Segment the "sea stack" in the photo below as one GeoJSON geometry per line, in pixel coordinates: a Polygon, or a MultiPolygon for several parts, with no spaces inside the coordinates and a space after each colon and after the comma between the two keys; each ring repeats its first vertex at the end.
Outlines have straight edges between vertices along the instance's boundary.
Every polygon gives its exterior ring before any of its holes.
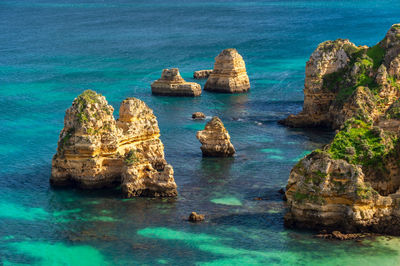
{"type": "Polygon", "coordinates": [[[225,128],[222,122],[219,118],[215,116],[212,120],[207,123],[204,130],[198,131],[196,136],[201,143],[202,144],[201,149],[202,153],[204,157],[230,157],[234,155],[235,151],[234,147],[230,141],[230,137],[228,132],[225,128]]]}
{"type": "Polygon", "coordinates": [[[241,55],[237,51],[236,49],[230,48],[222,51],[215,59],[214,68],[207,81],[203,89],[212,92],[231,93],[238,93],[247,92],[250,88],[250,84],[246,69],[245,63],[241,55]]]}
{"type": "Polygon", "coordinates": [[[200,71],[195,71],[193,75],[193,78],[196,79],[207,79],[209,77],[213,70],[198,70],[200,71]]]}
{"type": "Polygon", "coordinates": [[[196,96],[200,96],[202,91],[201,92],[201,87],[199,84],[192,82],[186,82],[181,76],[178,68],[172,68],[170,69],[164,69],[162,72],[161,78],[155,81],[151,85],[152,92],[154,95],[169,96],[187,96],[191,97],[196,96]]]}
{"type": "Polygon", "coordinates": [[[383,40],[374,46],[370,47],[364,46],[357,46],[346,39],[338,39],[334,41],[326,41],[320,44],[310,57],[306,65],[305,76],[303,111],[296,115],[291,115],[279,122],[285,125],[293,127],[326,127],[332,129],[339,129],[346,120],[354,116],[369,117],[375,121],[400,95],[398,79],[400,67],[400,24],[395,24],[390,29],[383,40]],[[356,114],[356,110],[362,111],[356,114]]]}
{"type": "Polygon", "coordinates": [[[288,212],[285,217],[286,226],[319,230],[323,229],[348,233],[369,232],[393,235],[400,235],[400,142],[400,103],[398,99],[400,84],[400,69],[398,64],[400,56],[400,23],[392,26],[384,39],[372,48],[357,47],[345,40],[326,42],[315,51],[306,68],[313,73],[307,73],[306,82],[307,92],[303,111],[298,115],[289,117],[285,122],[295,126],[309,126],[324,125],[334,128],[340,127],[332,141],[321,149],[316,150],[299,161],[291,171],[286,189],[288,212]],[[322,78],[318,77],[315,73],[320,73],[322,78]],[[316,84],[310,84],[313,79],[316,84]]]}
{"type": "Polygon", "coordinates": [[[64,127],[60,134],[57,151],[53,158],[52,165],[52,174],[50,180],[51,184],[55,186],[75,185],[79,187],[88,189],[115,186],[121,185],[125,197],[140,196],[176,196],[177,192],[173,174],[172,166],[167,163],[164,158],[164,146],[159,138],[160,132],[156,118],[151,109],[141,100],[134,98],[128,98],[121,103],[117,122],[113,116],[113,107],[107,103],[105,97],[88,89],[75,99],[71,107],[67,109],[64,121],[64,127]]]}

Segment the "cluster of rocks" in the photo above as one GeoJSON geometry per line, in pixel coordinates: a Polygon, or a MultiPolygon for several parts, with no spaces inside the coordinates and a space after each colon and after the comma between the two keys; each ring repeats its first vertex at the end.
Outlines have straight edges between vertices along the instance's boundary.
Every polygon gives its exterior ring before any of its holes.
{"type": "MultiPolygon", "coordinates": [[[[392,26],[383,40],[373,47],[357,46],[347,40],[328,41],[320,44],[311,56],[306,66],[306,77],[304,91],[305,96],[303,110],[297,115],[291,115],[280,123],[295,127],[323,126],[338,130],[333,140],[322,148],[314,151],[298,162],[291,171],[286,189],[286,194],[289,211],[285,216],[285,224],[290,227],[320,229],[350,233],[369,232],[400,235],[400,145],[398,141],[400,134],[400,101],[400,23],[392,26]]],[[[341,238],[340,234],[332,234],[333,238],[341,238]]]]}
{"type": "Polygon", "coordinates": [[[63,129],[60,134],[57,151],[52,161],[51,185],[58,186],[74,185],[84,188],[97,188],[120,185],[125,197],[140,196],[177,196],[177,188],[173,175],[173,167],[166,162],[164,156],[164,147],[160,139],[160,132],[156,118],[151,109],[141,100],[134,98],[128,98],[122,102],[119,111],[119,119],[115,120],[113,114],[114,108],[106,101],[105,97],[88,89],[75,99],[72,105],[66,112],[63,129]]]}
{"type": "Polygon", "coordinates": [[[162,73],[161,78],[155,81],[151,85],[152,92],[154,95],[171,96],[200,96],[202,92],[201,87],[199,84],[192,82],[186,82],[181,76],[179,72],[178,68],[173,68],[169,69],[164,69],[162,73]]]}
{"type": "MultiPolygon", "coordinates": [[[[205,90],[216,92],[233,93],[239,93],[248,91],[250,88],[250,82],[246,70],[245,63],[241,55],[237,51],[236,49],[224,49],[215,59],[214,70],[205,70],[195,71],[193,75],[195,79],[207,79],[204,89],[205,90]]],[[[155,81],[151,85],[152,93],[155,95],[168,96],[201,96],[201,85],[193,82],[186,82],[180,75],[178,68],[163,69],[161,78],[155,81]]]]}

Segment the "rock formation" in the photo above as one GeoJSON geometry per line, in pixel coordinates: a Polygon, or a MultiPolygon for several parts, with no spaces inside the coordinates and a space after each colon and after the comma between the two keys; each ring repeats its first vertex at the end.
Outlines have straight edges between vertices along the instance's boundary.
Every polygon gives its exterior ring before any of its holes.
{"type": "Polygon", "coordinates": [[[194,79],[207,79],[209,77],[213,70],[198,70],[200,71],[195,71],[193,75],[194,79]]]}
{"type": "Polygon", "coordinates": [[[235,151],[234,147],[231,143],[229,134],[225,128],[222,122],[219,118],[215,116],[212,120],[207,123],[204,130],[198,131],[196,136],[202,144],[201,148],[203,156],[210,157],[229,157],[234,155],[235,151]]]}
{"type": "Polygon", "coordinates": [[[192,114],[192,119],[197,120],[202,120],[206,118],[205,114],[201,112],[196,112],[192,114]]]}
{"type": "Polygon", "coordinates": [[[307,64],[306,80],[304,109],[299,115],[290,117],[284,122],[296,126],[309,126],[324,125],[334,128],[340,128],[333,140],[321,150],[316,150],[298,162],[291,171],[286,190],[287,203],[289,210],[285,217],[286,226],[316,229],[339,230],[347,233],[362,232],[370,232],[400,235],[400,102],[398,98],[400,83],[398,79],[400,75],[397,61],[400,56],[400,24],[392,26],[384,39],[372,48],[356,47],[347,41],[330,42],[328,46],[320,45],[307,64]]]}
{"type": "Polygon", "coordinates": [[[202,214],[197,214],[196,212],[192,212],[189,216],[188,221],[193,222],[199,222],[204,220],[205,218],[206,217],[202,214]]]}
{"type": "Polygon", "coordinates": [[[156,95],[169,96],[200,96],[202,91],[201,92],[201,87],[199,84],[192,82],[186,82],[181,76],[178,68],[173,68],[169,69],[164,69],[162,73],[161,78],[155,81],[151,85],[152,93],[156,95]]]}
{"type": "Polygon", "coordinates": [[[398,143],[400,120],[381,118],[379,123],[374,124],[353,118],[346,121],[341,131],[338,132],[332,142],[321,150],[316,150],[301,160],[291,171],[286,190],[287,202],[290,210],[285,217],[286,225],[290,226],[316,229],[343,230],[347,232],[371,231],[373,232],[400,235],[400,143],[398,143]]]}
{"type": "Polygon", "coordinates": [[[236,49],[224,49],[215,59],[214,68],[207,81],[203,89],[214,92],[231,93],[239,93],[248,91],[250,88],[250,84],[248,76],[246,72],[246,68],[245,63],[241,55],[237,51],[236,49]]]}
{"type": "Polygon", "coordinates": [[[121,103],[117,122],[113,116],[113,107],[107,103],[105,97],[93,91],[87,90],[75,99],[72,105],[66,112],[63,129],[60,134],[57,151],[53,158],[52,167],[51,184],[56,186],[71,185],[76,185],[83,188],[97,188],[120,185],[125,196],[176,196],[177,192],[171,165],[167,164],[164,158],[164,146],[159,138],[160,134],[157,120],[152,111],[144,102],[135,98],[128,98],[121,103]]]}
{"type": "Polygon", "coordinates": [[[355,116],[366,116],[375,121],[400,95],[399,91],[400,85],[398,81],[400,66],[400,23],[392,26],[384,39],[373,47],[361,46],[356,46],[348,40],[339,39],[335,41],[328,41],[321,43],[313,53],[306,65],[306,75],[304,89],[304,102],[303,109],[298,115],[291,115],[279,123],[294,127],[316,127],[320,126],[337,129],[348,119],[355,116]]]}

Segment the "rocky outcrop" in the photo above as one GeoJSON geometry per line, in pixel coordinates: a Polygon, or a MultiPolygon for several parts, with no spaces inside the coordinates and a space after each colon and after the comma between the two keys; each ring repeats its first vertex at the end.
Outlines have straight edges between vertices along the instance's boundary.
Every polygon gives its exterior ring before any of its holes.
{"type": "Polygon", "coordinates": [[[176,196],[177,192],[172,167],[164,160],[164,146],[159,138],[160,132],[156,118],[150,108],[141,100],[134,98],[128,98],[121,103],[118,121],[113,118],[113,107],[107,103],[105,97],[89,90],[84,92],[74,100],[72,105],[66,112],[63,129],[60,134],[57,151],[53,158],[52,167],[51,184],[56,186],[67,185],[76,185],[83,188],[97,188],[120,185],[125,196],[176,196]]]}
{"type": "Polygon", "coordinates": [[[341,131],[337,133],[333,141],[322,150],[316,150],[301,160],[291,171],[286,190],[286,194],[289,211],[285,217],[285,225],[295,227],[317,229],[339,230],[350,233],[359,232],[370,232],[400,235],[400,145],[398,141],[400,120],[382,120],[377,125],[352,118],[346,121],[341,131]]]}
{"type": "Polygon", "coordinates": [[[178,68],[173,68],[169,69],[165,69],[163,70],[161,78],[155,81],[151,85],[152,92],[154,95],[169,96],[200,96],[202,91],[201,92],[201,87],[199,84],[192,82],[186,82],[181,76],[178,68]]]}
{"type": "Polygon", "coordinates": [[[192,212],[189,216],[188,221],[193,222],[197,222],[204,221],[205,217],[203,214],[197,214],[196,212],[192,212]]]}
{"type": "Polygon", "coordinates": [[[214,68],[207,81],[203,89],[214,92],[231,93],[239,93],[248,91],[250,88],[250,84],[246,69],[245,63],[241,55],[237,51],[236,49],[224,49],[215,59],[214,68]]]}
{"type": "Polygon", "coordinates": [[[369,118],[375,121],[400,95],[399,91],[400,85],[399,81],[400,59],[400,23],[392,26],[383,40],[373,47],[361,46],[356,46],[348,40],[339,39],[335,41],[327,41],[320,44],[310,57],[306,65],[306,75],[304,89],[304,102],[303,109],[298,115],[291,115],[279,123],[294,127],[325,127],[337,129],[348,119],[360,113],[370,113],[369,118]],[[368,111],[360,109],[360,106],[368,107],[368,111]]]}
{"type": "Polygon", "coordinates": [[[210,157],[229,157],[234,155],[235,151],[234,147],[230,141],[230,137],[222,122],[219,118],[215,116],[212,120],[207,123],[204,130],[198,131],[196,136],[202,144],[201,148],[203,156],[210,157]]]}
{"type": "Polygon", "coordinates": [[[192,114],[192,119],[197,120],[202,120],[206,118],[205,114],[201,112],[196,112],[192,114]]]}
{"type": "Polygon", "coordinates": [[[196,79],[207,79],[209,77],[213,70],[198,70],[200,71],[195,71],[193,75],[193,78],[196,79]]]}

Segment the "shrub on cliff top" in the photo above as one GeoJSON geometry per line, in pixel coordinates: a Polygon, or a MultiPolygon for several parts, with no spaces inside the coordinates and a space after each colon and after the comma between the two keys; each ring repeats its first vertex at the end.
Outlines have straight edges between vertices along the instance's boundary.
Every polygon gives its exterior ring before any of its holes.
{"type": "Polygon", "coordinates": [[[382,159],[393,147],[394,137],[389,136],[373,127],[373,125],[360,120],[353,119],[349,119],[345,124],[343,129],[336,135],[327,152],[335,159],[343,159],[353,164],[359,164],[365,166],[370,165],[374,165],[378,166],[382,164],[382,159]],[[352,153],[348,151],[352,149],[352,153]]]}

